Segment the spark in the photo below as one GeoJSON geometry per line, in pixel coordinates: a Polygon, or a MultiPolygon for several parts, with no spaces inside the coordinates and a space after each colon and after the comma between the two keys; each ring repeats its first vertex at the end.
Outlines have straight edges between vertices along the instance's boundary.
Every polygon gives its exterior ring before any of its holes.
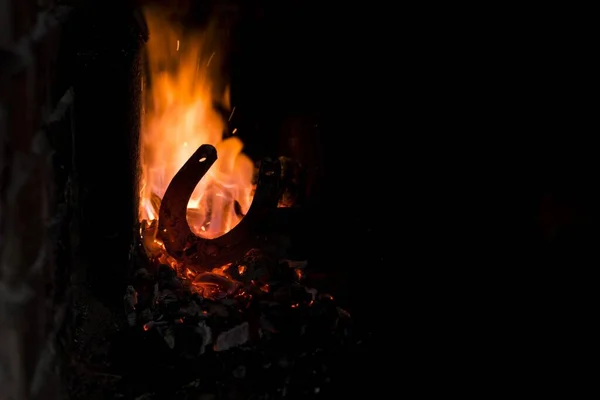
{"type": "Polygon", "coordinates": [[[215,54],[215,52],[213,52],[210,57],[209,60],[208,59],[206,66],[207,64],[207,68],[209,66],[215,54]]]}

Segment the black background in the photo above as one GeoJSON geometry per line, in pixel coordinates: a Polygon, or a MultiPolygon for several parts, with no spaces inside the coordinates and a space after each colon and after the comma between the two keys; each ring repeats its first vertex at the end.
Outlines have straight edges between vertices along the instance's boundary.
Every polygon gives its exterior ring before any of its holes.
{"type": "MultiPolygon", "coordinates": [[[[586,279],[598,261],[598,162],[588,69],[590,64],[583,26],[539,15],[549,10],[478,10],[429,8],[423,9],[360,4],[336,6],[313,2],[290,2],[283,6],[265,5],[239,28],[239,52],[234,55],[233,89],[240,104],[269,126],[261,137],[247,137],[248,149],[267,152],[287,134],[279,122],[293,116],[316,118],[322,129],[304,134],[301,149],[292,154],[319,165],[313,214],[305,230],[311,237],[312,258],[317,267],[334,272],[337,287],[358,317],[377,334],[369,356],[351,365],[353,385],[365,383],[360,374],[394,374],[394,368],[377,360],[410,358],[405,374],[428,380],[422,371],[443,371],[434,380],[461,386],[474,374],[493,380],[493,374],[475,366],[490,363],[499,368],[500,361],[511,354],[551,365],[557,362],[542,349],[563,333],[562,317],[572,321],[585,293],[586,279]]],[[[382,387],[370,380],[364,388],[382,387]]]]}
{"type": "Polygon", "coordinates": [[[385,289],[386,270],[399,267],[386,257],[387,250],[383,240],[393,228],[386,215],[375,208],[386,208],[394,214],[393,184],[379,187],[375,182],[384,179],[375,164],[379,150],[375,144],[379,124],[368,121],[382,116],[371,113],[379,107],[378,101],[365,94],[363,88],[373,84],[367,71],[361,72],[359,63],[368,63],[370,43],[352,43],[351,35],[344,35],[344,25],[337,22],[317,3],[288,2],[284,5],[268,5],[245,7],[243,17],[234,31],[231,63],[232,75],[232,100],[241,129],[239,134],[246,144],[246,150],[254,160],[266,155],[285,155],[300,160],[309,172],[311,183],[308,206],[311,210],[296,237],[303,247],[313,273],[324,273],[326,285],[341,303],[350,310],[362,335],[368,334],[362,346],[341,358],[334,394],[355,394],[359,390],[369,393],[373,391],[379,357],[373,352],[374,334],[381,309],[377,310],[379,292],[385,289]],[[290,145],[291,138],[297,138],[296,144],[290,145]]]}

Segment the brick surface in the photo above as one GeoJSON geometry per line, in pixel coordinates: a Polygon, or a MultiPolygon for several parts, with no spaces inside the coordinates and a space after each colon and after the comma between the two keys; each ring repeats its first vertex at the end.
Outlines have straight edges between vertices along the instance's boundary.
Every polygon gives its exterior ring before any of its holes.
{"type": "Polygon", "coordinates": [[[47,235],[45,224],[49,217],[45,182],[49,179],[47,154],[30,152],[16,151],[9,169],[8,183],[3,192],[3,222],[2,227],[3,245],[0,249],[0,368],[5,372],[4,381],[0,383],[10,398],[25,399],[47,335],[47,313],[44,289],[46,277],[44,271],[50,263],[47,235]]]}
{"type": "Polygon", "coordinates": [[[55,277],[54,245],[48,227],[55,210],[53,195],[57,189],[52,175],[51,152],[41,128],[48,119],[54,107],[52,95],[56,81],[57,61],[61,30],[59,24],[38,16],[56,3],[52,0],[0,0],[0,52],[17,55],[17,68],[6,68],[0,72],[0,172],[0,400],[54,399],[59,387],[57,376],[54,346],[56,330],[62,322],[57,313],[53,290],[55,277]]]}
{"type": "Polygon", "coordinates": [[[28,274],[35,264],[40,252],[45,235],[45,222],[46,218],[45,211],[46,205],[45,185],[44,166],[40,161],[40,156],[16,152],[13,157],[13,162],[10,168],[9,180],[5,195],[5,208],[10,211],[5,214],[5,241],[0,252],[0,261],[2,265],[4,281],[11,283],[20,279],[28,274]]]}
{"type": "MultiPolygon", "coordinates": [[[[42,360],[45,356],[47,368],[51,368],[54,363],[48,361],[47,347],[49,341],[55,341],[51,336],[56,327],[53,322],[55,307],[49,303],[51,297],[53,262],[52,245],[47,227],[52,212],[50,191],[52,179],[49,153],[50,149],[44,141],[45,135],[39,131],[32,140],[30,149],[13,150],[11,142],[7,144],[13,154],[1,194],[2,232],[3,243],[0,249],[0,384],[1,390],[0,399],[29,399],[34,379],[39,387],[55,387],[56,383],[38,380],[52,379],[56,376],[40,370],[42,360]]],[[[49,393],[45,393],[45,399],[51,399],[49,393]]]]}

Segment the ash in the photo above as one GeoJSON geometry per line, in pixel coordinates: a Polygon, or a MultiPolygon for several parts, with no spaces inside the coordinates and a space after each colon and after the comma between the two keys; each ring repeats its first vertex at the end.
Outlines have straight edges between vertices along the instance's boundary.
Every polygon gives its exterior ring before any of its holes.
{"type": "Polygon", "coordinates": [[[307,263],[278,258],[265,251],[253,249],[237,262],[209,272],[195,272],[186,268],[156,263],[137,270],[124,296],[124,310],[127,328],[117,350],[116,365],[123,369],[123,378],[112,394],[114,398],[160,399],[265,399],[326,397],[331,378],[332,360],[347,347],[356,343],[349,313],[336,305],[332,296],[312,288],[305,279],[307,263]]]}

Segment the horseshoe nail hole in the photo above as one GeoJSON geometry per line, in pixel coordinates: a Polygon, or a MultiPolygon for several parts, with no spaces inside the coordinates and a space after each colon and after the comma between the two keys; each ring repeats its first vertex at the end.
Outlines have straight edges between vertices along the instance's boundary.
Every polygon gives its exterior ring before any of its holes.
{"type": "Polygon", "coordinates": [[[207,158],[205,157],[201,157],[199,160],[199,162],[202,162],[206,161],[207,158]]]}

